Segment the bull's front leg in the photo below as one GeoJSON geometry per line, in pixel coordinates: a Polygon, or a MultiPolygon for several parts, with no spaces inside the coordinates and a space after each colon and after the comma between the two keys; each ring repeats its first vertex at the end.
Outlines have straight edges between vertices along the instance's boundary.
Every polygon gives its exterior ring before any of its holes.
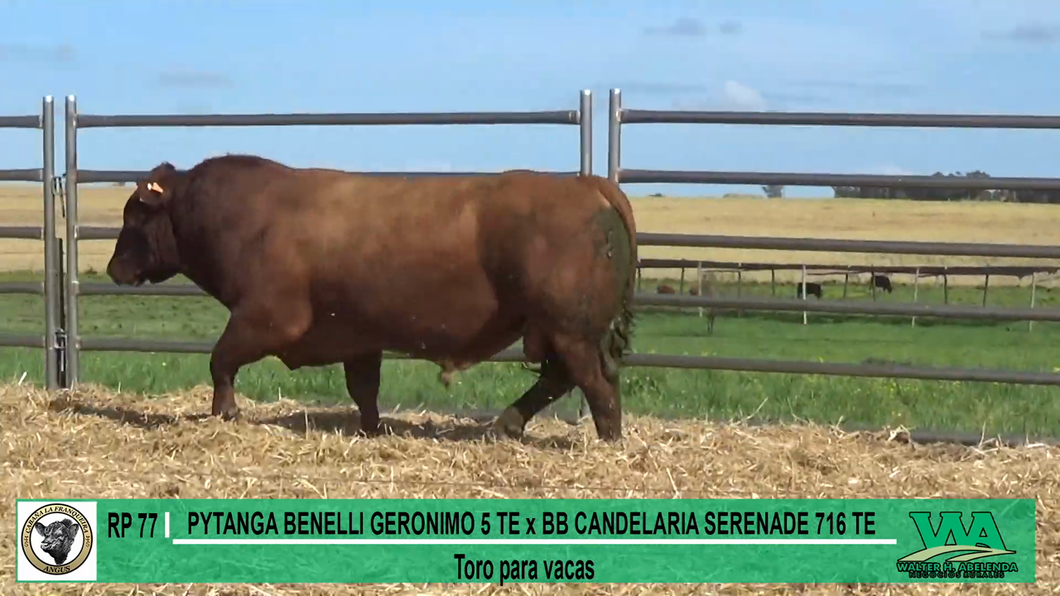
{"type": "Polygon", "coordinates": [[[236,374],[241,367],[258,361],[270,354],[275,354],[302,335],[308,327],[310,319],[291,313],[283,317],[275,317],[265,310],[253,311],[246,309],[238,312],[234,311],[212,352],[210,364],[211,375],[214,388],[211,415],[230,420],[238,416],[239,410],[235,398],[234,385],[236,374]]]}

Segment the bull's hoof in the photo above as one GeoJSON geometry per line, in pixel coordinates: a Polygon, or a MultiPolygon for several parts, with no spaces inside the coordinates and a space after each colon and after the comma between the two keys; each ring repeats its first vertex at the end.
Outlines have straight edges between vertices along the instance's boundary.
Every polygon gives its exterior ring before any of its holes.
{"type": "Polygon", "coordinates": [[[211,416],[218,417],[225,421],[237,421],[240,417],[240,410],[235,404],[231,404],[230,406],[218,408],[213,408],[211,412],[211,416]]]}
{"type": "Polygon", "coordinates": [[[346,420],[343,430],[345,435],[363,438],[373,438],[381,436],[383,432],[382,424],[378,421],[373,425],[370,420],[366,422],[364,418],[355,416],[350,415],[346,420]]]}
{"type": "Polygon", "coordinates": [[[354,434],[364,438],[378,438],[384,434],[381,425],[373,427],[365,427],[359,425],[355,427],[354,434]]]}
{"type": "Polygon", "coordinates": [[[523,434],[525,423],[521,414],[515,409],[510,407],[505,409],[495,421],[493,427],[495,433],[512,438],[521,438],[523,434]]]}
{"type": "Polygon", "coordinates": [[[611,444],[620,442],[622,439],[622,433],[620,428],[609,425],[603,428],[599,427],[597,429],[597,434],[600,441],[611,444]]]}

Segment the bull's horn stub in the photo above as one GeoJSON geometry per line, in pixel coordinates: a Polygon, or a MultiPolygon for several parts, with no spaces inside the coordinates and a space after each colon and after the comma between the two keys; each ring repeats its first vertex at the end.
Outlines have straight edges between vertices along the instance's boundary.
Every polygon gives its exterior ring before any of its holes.
{"type": "Polygon", "coordinates": [[[156,182],[152,182],[147,185],[147,189],[149,190],[156,191],[160,193],[164,192],[163,191],[162,187],[157,183],[156,182]]]}

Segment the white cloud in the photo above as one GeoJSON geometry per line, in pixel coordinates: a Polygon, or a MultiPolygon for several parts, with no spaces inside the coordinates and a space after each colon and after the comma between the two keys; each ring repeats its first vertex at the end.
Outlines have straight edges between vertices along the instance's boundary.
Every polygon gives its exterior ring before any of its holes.
{"type": "Polygon", "coordinates": [[[727,80],[724,85],[724,96],[727,102],[732,104],[741,109],[756,111],[764,110],[766,106],[766,102],[761,93],[757,90],[733,80],[727,80]]]}

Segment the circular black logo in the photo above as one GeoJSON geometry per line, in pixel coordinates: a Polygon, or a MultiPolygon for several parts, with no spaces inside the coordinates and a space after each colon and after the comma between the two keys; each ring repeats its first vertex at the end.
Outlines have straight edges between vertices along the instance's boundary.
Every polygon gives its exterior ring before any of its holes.
{"type": "Polygon", "coordinates": [[[21,529],[20,536],[21,549],[24,555],[32,565],[43,573],[59,576],[67,574],[79,568],[88,557],[94,544],[94,535],[86,517],[74,507],[62,504],[50,504],[39,508],[30,515],[21,529]]]}

